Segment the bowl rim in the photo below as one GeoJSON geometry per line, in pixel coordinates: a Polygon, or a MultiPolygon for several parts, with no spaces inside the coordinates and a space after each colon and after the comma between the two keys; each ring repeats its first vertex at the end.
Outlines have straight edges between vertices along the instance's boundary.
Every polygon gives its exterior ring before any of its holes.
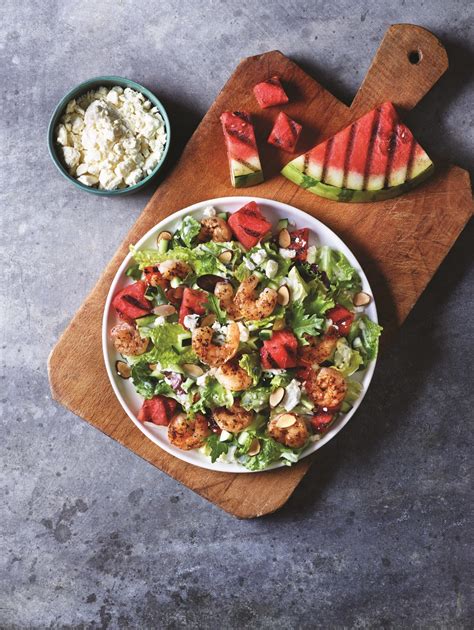
{"type": "Polygon", "coordinates": [[[48,124],[47,135],[48,152],[53,162],[63,177],[72,183],[78,188],[87,192],[101,196],[117,196],[132,193],[146,186],[157,174],[164,163],[168,153],[171,139],[171,127],[167,111],[160,99],[146,87],[130,79],[116,75],[100,75],[86,80],[71,88],[60,100],[54,108],[48,124]],[[70,100],[86,92],[94,86],[105,81],[116,84],[122,87],[129,87],[144,94],[158,109],[164,121],[167,137],[166,143],[160,160],[151,173],[134,185],[123,189],[103,190],[86,186],[68,173],[58,155],[54,135],[54,130],[63,111],[70,100]]]}
{"type": "MultiPolygon", "coordinates": [[[[280,462],[276,462],[262,471],[252,471],[234,463],[223,463],[218,461],[212,464],[203,460],[195,461],[187,451],[179,451],[165,440],[160,444],[149,427],[139,421],[131,409],[127,400],[118,387],[113,368],[114,362],[110,360],[109,343],[109,317],[112,307],[112,300],[117,288],[133,256],[129,251],[117,269],[109,287],[102,314],[101,330],[102,354],[107,374],[113,391],[123,410],[136,427],[154,444],[172,456],[188,464],[211,471],[235,474],[252,474],[256,472],[266,472],[285,466],[280,462]]],[[[284,210],[304,222],[309,220],[316,235],[321,227],[328,232],[342,250],[347,250],[348,258],[360,274],[364,290],[374,297],[370,305],[372,311],[371,318],[374,322],[379,323],[376,299],[364,269],[352,250],[338,233],[317,217],[291,204],[278,201],[272,198],[255,197],[237,195],[221,197],[199,201],[166,216],[153,226],[135,242],[135,247],[139,250],[154,233],[167,228],[169,224],[189,214],[199,213],[208,205],[244,204],[251,200],[264,205],[268,204],[278,210],[284,210]]],[[[364,370],[363,380],[364,388],[350,411],[338,419],[319,441],[314,443],[298,462],[312,455],[332,439],[347,425],[362,403],[369,389],[377,363],[378,357],[375,357],[364,370]]]]}

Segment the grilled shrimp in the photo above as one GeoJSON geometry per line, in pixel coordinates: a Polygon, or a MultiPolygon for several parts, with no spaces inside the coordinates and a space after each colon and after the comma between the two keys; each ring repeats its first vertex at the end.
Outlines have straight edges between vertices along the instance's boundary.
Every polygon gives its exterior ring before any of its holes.
{"type": "Polygon", "coordinates": [[[112,342],[116,350],[123,355],[134,356],[143,354],[147,350],[148,344],[148,339],[142,339],[136,327],[126,322],[121,322],[112,328],[111,333],[112,342]]]}
{"type": "Polygon", "coordinates": [[[341,373],[337,369],[324,367],[318,370],[310,370],[305,385],[308,394],[312,401],[320,407],[331,409],[336,409],[343,402],[347,389],[347,384],[341,373]]]}
{"type": "Polygon", "coordinates": [[[221,407],[213,410],[213,416],[216,423],[222,429],[234,433],[241,432],[251,425],[254,419],[254,412],[245,410],[239,403],[235,403],[229,408],[221,407]]]}
{"type": "Polygon", "coordinates": [[[198,236],[198,240],[202,242],[212,241],[217,242],[227,242],[232,240],[232,232],[226,221],[218,216],[201,219],[201,229],[198,236]]]}
{"type": "Polygon", "coordinates": [[[232,286],[229,282],[219,282],[215,285],[214,294],[219,300],[220,305],[227,313],[230,318],[235,320],[239,318],[239,312],[237,308],[234,303],[234,290],[232,286]]]}
{"type": "Polygon", "coordinates": [[[187,417],[183,412],[173,417],[168,426],[168,438],[171,444],[183,450],[189,450],[198,448],[202,446],[206,437],[211,433],[206,419],[202,414],[198,414],[192,419],[187,417]]]}
{"type": "Polygon", "coordinates": [[[236,353],[238,349],[240,338],[240,332],[237,324],[231,321],[227,327],[226,341],[221,345],[217,345],[213,340],[214,331],[210,326],[196,328],[192,333],[192,348],[202,362],[212,367],[217,367],[221,366],[232,358],[236,353]]]}
{"type": "Polygon", "coordinates": [[[299,351],[299,355],[302,363],[311,366],[315,364],[320,364],[329,359],[333,353],[339,336],[328,333],[321,338],[307,335],[304,337],[309,343],[309,345],[300,347],[299,351]]]}
{"type": "Polygon", "coordinates": [[[237,291],[234,299],[234,303],[243,318],[251,320],[260,320],[271,315],[277,303],[277,293],[273,289],[265,288],[256,299],[255,294],[255,290],[258,284],[259,280],[256,275],[252,275],[242,282],[237,291]]]}
{"type": "Polygon", "coordinates": [[[279,419],[284,415],[286,416],[291,414],[281,414],[273,418],[268,422],[267,431],[268,435],[278,442],[290,448],[300,448],[304,446],[309,436],[308,428],[305,422],[300,416],[294,415],[295,420],[292,425],[284,428],[279,427],[278,424],[279,419]]]}
{"type": "Polygon", "coordinates": [[[242,391],[249,388],[252,384],[252,379],[244,369],[238,365],[236,360],[225,363],[216,370],[215,377],[222,386],[231,391],[242,391]]]}
{"type": "Polygon", "coordinates": [[[192,271],[191,267],[186,263],[182,261],[178,260],[166,260],[158,265],[158,269],[162,276],[166,280],[170,280],[175,277],[182,279],[185,279],[188,274],[192,271]]]}

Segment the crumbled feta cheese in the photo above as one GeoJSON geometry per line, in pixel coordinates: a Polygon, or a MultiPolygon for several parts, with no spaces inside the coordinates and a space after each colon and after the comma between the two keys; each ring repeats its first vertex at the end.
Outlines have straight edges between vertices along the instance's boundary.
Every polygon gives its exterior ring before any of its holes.
{"type": "Polygon", "coordinates": [[[78,164],[81,156],[80,152],[76,149],[68,146],[63,146],[62,151],[64,160],[67,166],[72,169],[78,164]]]}
{"type": "Polygon", "coordinates": [[[163,119],[160,114],[142,94],[129,88],[123,90],[119,85],[112,88],[101,87],[69,102],[56,130],[57,143],[62,147],[63,160],[72,175],[79,177],[87,176],[88,185],[96,185],[100,188],[110,190],[134,185],[153,171],[161,159],[167,140],[167,136],[163,119]],[[96,177],[97,181],[93,182],[91,175],[96,177]]]}
{"type": "Polygon", "coordinates": [[[291,249],[281,248],[279,248],[279,254],[284,258],[291,259],[295,257],[296,255],[296,251],[291,249]]]}
{"type": "Polygon", "coordinates": [[[66,127],[63,125],[59,125],[57,129],[57,140],[58,144],[60,144],[64,146],[68,145],[68,135],[66,127]]]}
{"type": "Polygon", "coordinates": [[[197,314],[194,314],[190,315],[186,315],[183,320],[183,324],[187,329],[192,331],[196,329],[197,328],[200,316],[197,314]]]}
{"type": "Polygon", "coordinates": [[[244,262],[245,266],[251,271],[253,271],[255,268],[255,264],[250,259],[246,259],[244,262]]]}
{"type": "Polygon", "coordinates": [[[83,184],[87,186],[93,186],[97,184],[99,180],[96,176],[92,175],[87,175],[85,174],[78,177],[77,178],[78,181],[83,184]]]}
{"type": "Polygon", "coordinates": [[[212,206],[207,206],[203,211],[203,218],[208,218],[215,217],[217,213],[216,209],[212,206]]]}
{"type": "Polygon", "coordinates": [[[267,258],[267,254],[265,250],[264,249],[260,249],[253,253],[251,256],[252,261],[258,266],[259,265],[267,258]]]}
{"type": "Polygon", "coordinates": [[[244,342],[248,341],[249,337],[249,331],[246,326],[239,321],[240,322],[237,322],[240,334],[240,342],[244,342]]]}
{"type": "Polygon", "coordinates": [[[273,279],[276,275],[278,271],[278,264],[275,260],[269,259],[271,260],[268,260],[265,266],[265,272],[266,276],[270,279],[273,279]]]}
{"type": "Polygon", "coordinates": [[[154,327],[166,325],[166,318],[163,316],[157,316],[153,323],[154,325],[154,327]]]}
{"type": "Polygon", "coordinates": [[[283,406],[287,412],[291,411],[295,407],[297,406],[301,399],[301,385],[299,381],[294,379],[285,387],[285,394],[282,403],[283,406]]]}
{"type": "Polygon", "coordinates": [[[206,383],[208,377],[208,373],[204,373],[196,379],[196,383],[198,386],[199,387],[204,387],[206,383]]]}

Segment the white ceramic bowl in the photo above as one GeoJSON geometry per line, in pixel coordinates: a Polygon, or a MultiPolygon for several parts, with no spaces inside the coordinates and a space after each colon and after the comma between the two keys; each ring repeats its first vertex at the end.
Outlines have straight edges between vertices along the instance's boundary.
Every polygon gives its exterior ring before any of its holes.
{"type": "MultiPolygon", "coordinates": [[[[212,462],[206,456],[198,451],[182,451],[169,443],[166,428],[139,422],[136,416],[144,400],[135,392],[131,379],[125,380],[116,375],[115,363],[120,357],[111,343],[109,332],[118,319],[111,305],[112,299],[116,292],[132,281],[125,274],[132,257],[129,253],[119,268],[110,288],[106,301],[103,319],[102,334],[103,350],[106,368],[113,389],[125,412],[144,435],[165,451],[186,462],[210,470],[234,473],[252,473],[239,463],[212,462]]],[[[157,233],[164,230],[173,232],[182,217],[191,214],[200,219],[204,208],[211,205],[219,211],[231,213],[236,211],[252,199],[258,203],[263,213],[275,228],[279,219],[286,218],[295,223],[297,228],[309,227],[311,233],[310,244],[327,245],[342,252],[359,273],[362,281],[362,290],[373,295],[368,281],[355,256],[338,236],[321,222],[304,212],[289,205],[268,199],[252,197],[234,196],[207,200],[188,207],[166,218],[145,234],[136,244],[137,248],[155,247],[157,233]]],[[[363,384],[363,391],[349,413],[341,415],[319,441],[310,444],[304,453],[304,458],[320,448],[335,436],[347,423],[355,413],[368,389],[376,364],[375,359],[364,371],[356,373],[352,378],[356,378],[363,384]]],[[[373,321],[378,322],[375,302],[373,299],[365,311],[373,321]]],[[[284,464],[276,463],[267,469],[278,468],[284,464]]]]}

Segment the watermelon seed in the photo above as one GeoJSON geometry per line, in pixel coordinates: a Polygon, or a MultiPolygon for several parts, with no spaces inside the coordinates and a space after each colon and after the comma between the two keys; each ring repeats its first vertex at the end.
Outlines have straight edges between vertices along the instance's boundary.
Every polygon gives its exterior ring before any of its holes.
{"type": "Polygon", "coordinates": [[[290,295],[288,287],[286,285],[282,285],[279,289],[277,293],[277,300],[278,304],[284,306],[288,305],[290,299],[290,295]]]}
{"type": "Polygon", "coordinates": [[[364,292],[359,292],[354,296],[353,301],[354,306],[359,307],[368,305],[371,301],[371,296],[368,294],[364,292]]]}
{"type": "Polygon", "coordinates": [[[289,231],[285,228],[280,231],[279,235],[278,240],[280,247],[281,247],[285,249],[289,247],[291,243],[291,237],[289,231]]]}

